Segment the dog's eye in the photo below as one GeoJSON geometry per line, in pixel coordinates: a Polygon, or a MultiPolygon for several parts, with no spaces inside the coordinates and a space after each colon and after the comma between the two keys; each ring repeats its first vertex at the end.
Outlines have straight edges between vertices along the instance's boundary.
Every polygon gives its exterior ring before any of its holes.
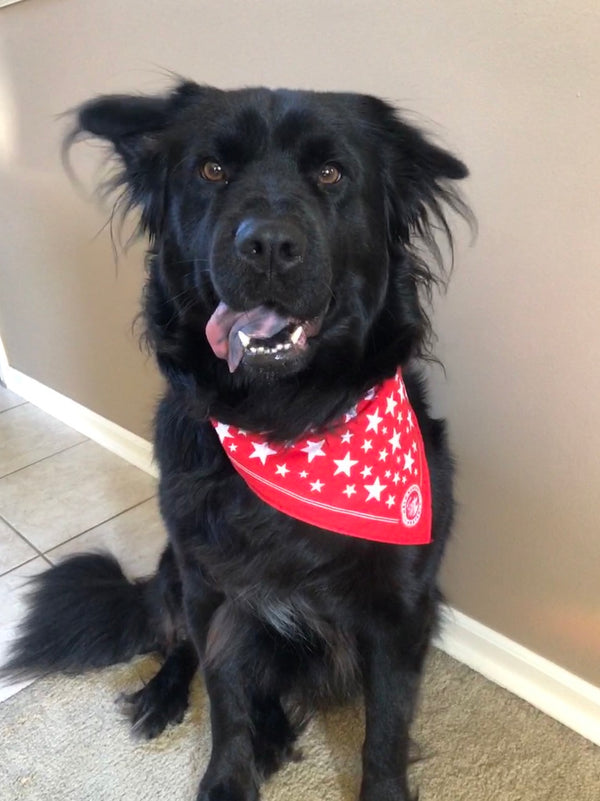
{"type": "Polygon", "coordinates": [[[212,182],[223,182],[227,180],[225,172],[222,166],[214,159],[207,159],[201,164],[200,173],[203,179],[212,182]]]}
{"type": "Polygon", "coordinates": [[[333,163],[329,163],[322,166],[318,175],[318,180],[320,184],[331,185],[339,182],[342,177],[342,172],[340,167],[333,163]]]}

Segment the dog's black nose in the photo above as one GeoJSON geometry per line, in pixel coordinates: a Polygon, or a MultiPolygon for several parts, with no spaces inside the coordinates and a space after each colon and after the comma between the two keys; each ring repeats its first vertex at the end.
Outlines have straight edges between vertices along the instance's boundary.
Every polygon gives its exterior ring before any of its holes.
{"type": "Polygon", "coordinates": [[[278,220],[269,220],[252,218],[244,220],[239,226],[235,236],[235,247],[239,256],[256,271],[262,273],[267,273],[271,271],[285,272],[303,262],[307,243],[306,236],[293,222],[278,220]]]}

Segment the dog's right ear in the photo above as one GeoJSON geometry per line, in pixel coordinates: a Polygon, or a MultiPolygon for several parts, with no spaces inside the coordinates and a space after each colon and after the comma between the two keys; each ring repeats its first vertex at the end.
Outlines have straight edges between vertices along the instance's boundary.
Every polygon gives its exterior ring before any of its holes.
{"type": "Polygon", "coordinates": [[[178,110],[194,99],[202,96],[212,90],[190,81],[182,81],[172,92],[165,96],[115,95],[105,95],[94,98],[74,109],[75,125],[73,130],[66,140],[67,145],[79,138],[88,134],[107,140],[112,144],[116,153],[122,157],[126,164],[129,159],[138,157],[141,146],[153,138],[157,138],[172,120],[178,110]]]}
{"type": "Polygon", "coordinates": [[[108,95],[95,98],[85,103],[76,110],[76,126],[71,135],[73,139],[88,134],[107,140],[112,144],[115,151],[123,160],[126,166],[140,158],[151,140],[156,138],[167,125],[170,103],[167,98],[120,95],[108,95]]]}
{"type": "Polygon", "coordinates": [[[75,123],[63,143],[63,160],[68,171],[72,173],[69,166],[68,155],[74,143],[91,135],[108,142],[123,167],[106,185],[107,190],[123,188],[123,214],[137,206],[141,211],[141,227],[152,236],[156,236],[160,229],[164,211],[164,193],[167,163],[164,141],[164,133],[180,109],[194,96],[202,94],[204,88],[192,82],[183,82],[168,96],[106,95],[91,99],[74,110],[75,123]]]}

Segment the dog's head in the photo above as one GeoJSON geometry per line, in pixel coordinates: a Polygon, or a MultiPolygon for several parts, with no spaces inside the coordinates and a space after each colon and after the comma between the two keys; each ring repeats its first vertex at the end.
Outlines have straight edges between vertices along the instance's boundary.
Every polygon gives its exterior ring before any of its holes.
{"type": "MultiPolygon", "coordinates": [[[[307,371],[359,373],[367,362],[385,373],[423,349],[429,330],[421,295],[435,279],[435,273],[412,244],[416,236],[435,250],[434,225],[449,233],[442,206],[462,207],[451,183],[468,174],[463,164],[401,119],[384,101],[365,95],[258,89],[225,91],[184,82],[166,97],[106,96],[92,100],[78,109],[76,128],[68,142],[87,132],[110,142],[122,166],[115,183],[125,188],[125,205],[140,209],[142,226],[153,243],[155,274],[166,321],[178,320],[185,331],[187,353],[195,349],[214,361],[214,370],[234,372],[234,378],[284,378],[307,371]]],[[[159,313],[152,323],[155,348],[161,352],[159,313]]]]}

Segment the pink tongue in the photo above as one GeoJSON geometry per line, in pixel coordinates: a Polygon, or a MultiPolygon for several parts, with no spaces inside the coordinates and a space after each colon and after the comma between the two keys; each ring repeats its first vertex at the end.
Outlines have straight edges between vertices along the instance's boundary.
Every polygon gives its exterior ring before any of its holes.
{"type": "Polygon", "coordinates": [[[227,360],[230,372],[234,372],[242,358],[244,349],[238,335],[240,331],[253,339],[267,339],[275,335],[289,324],[290,320],[281,316],[274,311],[262,305],[245,312],[237,312],[229,308],[225,303],[221,302],[207,323],[205,331],[207,339],[217,357],[227,360]]]}

